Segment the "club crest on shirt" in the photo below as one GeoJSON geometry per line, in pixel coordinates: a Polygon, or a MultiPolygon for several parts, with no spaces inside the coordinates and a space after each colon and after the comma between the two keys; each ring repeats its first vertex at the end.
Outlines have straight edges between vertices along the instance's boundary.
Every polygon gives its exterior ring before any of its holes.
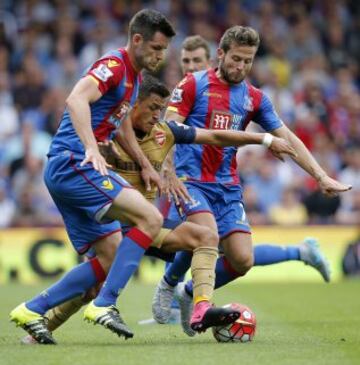
{"type": "Polygon", "coordinates": [[[170,102],[174,103],[178,103],[182,102],[183,97],[182,99],[183,90],[179,88],[175,88],[172,93],[171,95],[170,102]]]}
{"type": "Polygon", "coordinates": [[[104,82],[106,82],[112,75],[113,77],[113,73],[105,64],[101,63],[103,64],[99,64],[96,68],[92,70],[92,72],[96,77],[104,82]]]}
{"type": "Polygon", "coordinates": [[[244,100],[243,108],[248,111],[252,111],[254,110],[253,99],[252,97],[246,96],[245,95],[244,100]]]}
{"type": "Polygon", "coordinates": [[[154,138],[157,144],[162,147],[164,144],[166,140],[166,133],[162,131],[158,131],[156,132],[155,133],[154,138]]]}

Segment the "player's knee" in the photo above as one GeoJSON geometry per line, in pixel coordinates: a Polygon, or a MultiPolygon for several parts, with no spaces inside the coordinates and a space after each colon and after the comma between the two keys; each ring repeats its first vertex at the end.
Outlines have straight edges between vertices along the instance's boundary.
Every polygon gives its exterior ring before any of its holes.
{"type": "Polygon", "coordinates": [[[203,229],[200,235],[200,247],[216,247],[218,246],[219,238],[217,233],[212,230],[208,228],[207,227],[204,231],[203,229]]]}
{"type": "Polygon", "coordinates": [[[154,207],[144,215],[142,222],[139,223],[139,228],[146,232],[150,237],[155,238],[158,234],[163,224],[163,217],[159,211],[154,207]]]}
{"type": "Polygon", "coordinates": [[[216,247],[218,246],[219,238],[217,233],[207,227],[198,226],[196,227],[197,228],[192,230],[190,240],[189,238],[188,243],[191,247],[189,247],[193,250],[200,247],[216,247]]]}
{"type": "Polygon", "coordinates": [[[113,235],[105,238],[105,241],[100,250],[97,251],[97,257],[103,269],[106,273],[108,272],[113,261],[115,257],[118,245],[120,241],[120,240],[117,235],[113,235]]]}
{"type": "Polygon", "coordinates": [[[250,252],[245,254],[241,253],[233,255],[233,257],[229,258],[231,265],[234,269],[235,271],[239,273],[240,276],[244,276],[252,267],[253,265],[253,261],[254,261],[252,252],[250,252]]]}

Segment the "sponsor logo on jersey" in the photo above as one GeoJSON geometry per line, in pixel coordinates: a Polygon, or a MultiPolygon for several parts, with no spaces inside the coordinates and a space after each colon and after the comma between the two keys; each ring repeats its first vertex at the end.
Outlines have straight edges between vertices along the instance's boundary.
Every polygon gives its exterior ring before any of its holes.
{"type": "Polygon", "coordinates": [[[230,129],[232,124],[232,114],[224,111],[221,111],[213,110],[211,117],[210,124],[210,129],[226,130],[230,129]]]}
{"type": "Polygon", "coordinates": [[[154,138],[157,144],[162,147],[165,143],[166,139],[166,133],[162,131],[158,131],[156,132],[155,133],[154,138]]]}
{"type": "Polygon", "coordinates": [[[242,122],[242,120],[243,116],[238,114],[234,114],[232,118],[232,124],[231,129],[234,130],[241,130],[242,122]]]}
{"type": "Polygon", "coordinates": [[[99,64],[96,68],[92,70],[92,74],[104,82],[106,82],[112,75],[113,77],[113,72],[104,64],[99,64]]]}
{"type": "Polygon", "coordinates": [[[222,98],[223,96],[222,94],[218,93],[214,93],[206,91],[202,93],[204,94],[203,95],[210,97],[218,98],[222,98]]]}
{"type": "Polygon", "coordinates": [[[105,179],[107,180],[103,180],[102,183],[102,188],[106,190],[113,190],[114,188],[113,184],[112,183],[109,179],[105,179]]]}
{"type": "Polygon", "coordinates": [[[243,116],[238,114],[232,114],[228,112],[224,111],[213,110],[212,113],[210,123],[210,129],[227,130],[241,130],[243,116]]]}
{"type": "Polygon", "coordinates": [[[183,90],[179,88],[175,88],[172,93],[171,95],[170,102],[177,103],[178,103],[182,102],[183,98],[182,99],[183,90]]]}

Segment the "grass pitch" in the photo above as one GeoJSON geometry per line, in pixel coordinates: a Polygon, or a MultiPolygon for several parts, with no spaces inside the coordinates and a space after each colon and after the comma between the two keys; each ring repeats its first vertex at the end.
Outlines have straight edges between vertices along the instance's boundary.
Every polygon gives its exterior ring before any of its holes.
{"type": "Polygon", "coordinates": [[[18,329],[8,321],[8,314],[13,307],[43,289],[46,285],[29,287],[14,284],[1,287],[0,336],[0,364],[51,365],[155,364],[159,365],[188,364],[220,365],[233,364],[252,364],[277,365],[281,364],[312,365],[316,364],[337,365],[360,364],[360,280],[343,282],[328,285],[322,283],[290,284],[242,284],[240,279],[235,284],[216,291],[215,300],[218,305],[234,302],[241,302],[253,309],[257,316],[257,333],[253,342],[245,344],[220,344],[215,342],[210,331],[192,339],[183,334],[179,326],[171,325],[153,325],[139,326],[136,321],[150,317],[151,303],[154,286],[131,282],[123,294],[119,303],[120,310],[127,323],[135,331],[135,338],[125,341],[99,326],[93,326],[82,321],[81,313],[75,316],[54,334],[59,344],[55,346],[25,346],[18,342],[25,333],[22,329],[18,329]]]}

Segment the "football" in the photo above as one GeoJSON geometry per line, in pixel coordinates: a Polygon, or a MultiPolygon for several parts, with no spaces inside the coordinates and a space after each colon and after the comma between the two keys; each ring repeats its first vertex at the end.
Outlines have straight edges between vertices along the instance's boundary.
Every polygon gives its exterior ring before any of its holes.
{"type": "Polygon", "coordinates": [[[248,307],[242,304],[232,303],[233,304],[228,304],[224,307],[228,307],[230,306],[239,310],[241,314],[238,320],[233,323],[229,325],[213,327],[212,329],[214,337],[219,342],[238,342],[243,343],[248,342],[253,340],[255,334],[256,328],[256,317],[252,310],[248,307]]]}

